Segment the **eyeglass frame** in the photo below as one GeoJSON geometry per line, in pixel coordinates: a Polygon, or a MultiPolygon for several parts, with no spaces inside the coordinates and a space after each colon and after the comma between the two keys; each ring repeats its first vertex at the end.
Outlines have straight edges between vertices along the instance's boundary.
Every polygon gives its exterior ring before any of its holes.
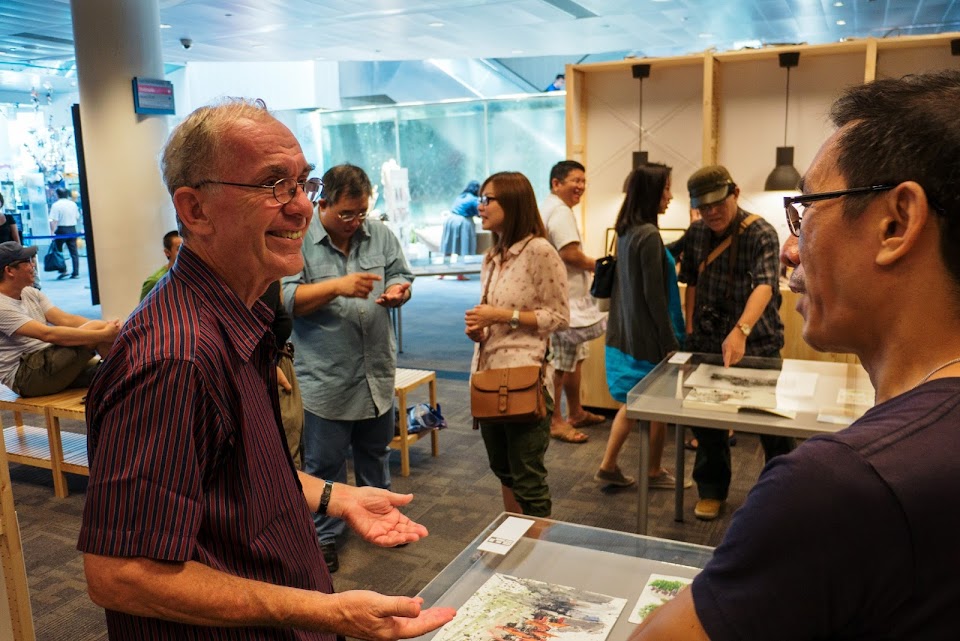
{"type": "Polygon", "coordinates": [[[285,181],[294,180],[298,188],[302,189],[309,201],[313,204],[320,200],[322,192],[323,184],[321,178],[310,178],[304,181],[296,181],[296,179],[288,177],[289,178],[282,178],[271,184],[251,184],[214,180],[203,180],[192,186],[198,188],[208,184],[224,185],[251,188],[271,189],[273,196],[278,203],[282,205],[286,205],[293,201],[296,195],[291,196],[289,200],[285,201],[281,200],[277,191],[277,187],[285,181]],[[307,192],[306,186],[308,184],[317,186],[316,190],[313,195],[307,192]]]}
{"type": "Polygon", "coordinates": [[[4,264],[4,268],[8,267],[13,269],[17,268],[22,265],[28,263],[33,263],[33,258],[23,259],[11,262],[5,265],[4,264]]]}
{"type": "Polygon", "coordinates": [[[337,218],[341,221],[345,223],[349,223],[354,221],[358,219],[362,222],[366,220],[369,215],[369,211],[363,211],[365,212],[354,214],[336,214],[337,218]]]}
{"type": "Polygon", "coordinates": [[[486,207],[491,202],[497,202],[498,198],[494,196],[484,195],[478,196],[478,205],[482,205],[486,207]]]}
{"type": "Polygon", "coordinates": [[[795,204],[806,205],[810,203],[853,195],[872,194],[891,190],[898,186],[897,184],[880,184],[867,187],[862,187],[833,191],[808,194],[802,194],[798,196],[785,196],[783,200],[788,227],[793,236],[799,237],[802,221],[802,212],[796,209],[795,204]]]}

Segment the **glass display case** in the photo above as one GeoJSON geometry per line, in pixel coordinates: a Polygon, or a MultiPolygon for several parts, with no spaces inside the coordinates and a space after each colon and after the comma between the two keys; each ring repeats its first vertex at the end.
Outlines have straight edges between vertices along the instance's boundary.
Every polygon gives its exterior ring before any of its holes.
{"type": "MultiPolygon", "coordinates": [[[[495,574],[505,575],[579,589],[625,599],[626,605],[614,624],[606,641],[624,641],[636,625],[627,620],[651,574],[693,578],[712,556],[712,548],[680,542],[543,519],[503,513],[482,532],[433,580],[420,593],[425,607],[444,606],[459,608],[495,574]],[[497,530],[509,519],[528,521],[531,525],[504,554],[483,550],[491,540],[502,539],[497,530]]],[[[435,632],[420,637],[425,640],[435,637],[435,632]]]]}

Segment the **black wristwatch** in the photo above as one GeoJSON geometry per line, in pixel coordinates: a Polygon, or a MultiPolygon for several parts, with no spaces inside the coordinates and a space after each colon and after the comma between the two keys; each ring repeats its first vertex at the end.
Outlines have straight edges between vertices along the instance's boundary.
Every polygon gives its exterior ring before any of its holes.
{"type": "Polygon", "coordinates": [[[324,487],[321,496],[318,508],[316,513],[320,515],[326,515],[328,508],[331,496],[333,485],[333,481],[325,480],[324,487]]]}

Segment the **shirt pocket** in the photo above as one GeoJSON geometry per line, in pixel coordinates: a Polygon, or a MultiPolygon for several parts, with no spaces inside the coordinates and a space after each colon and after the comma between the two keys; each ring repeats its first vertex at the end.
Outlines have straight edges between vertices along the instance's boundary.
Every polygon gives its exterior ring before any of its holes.
{"type": "MultiPolygon", "coordinates": [[[[386,256],[381,253],[364,254],[357,257],[357,261],[360,271],[378,275],[381,279],[385,279],[386,256]]],[[[370,295],[371,299],[375,299],[381,295],[384,291],[384,280],[373,282],[373,289],[370,295]]]]}
{"type": "Polygon", "coordinates": [[[320,282],[332,279],[337,278],[343,275],[336,265],[332,265],[319,260],[317,261],[308,261],[305,271],[305,280],[307,284],[311,283],[320,282]]]}

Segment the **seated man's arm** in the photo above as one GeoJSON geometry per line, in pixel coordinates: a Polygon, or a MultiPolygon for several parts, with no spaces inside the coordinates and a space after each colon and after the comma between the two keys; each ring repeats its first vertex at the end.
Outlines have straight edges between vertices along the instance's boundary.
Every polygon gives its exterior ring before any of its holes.
{"type": "Polygon", "coordinates": [[[91,321],[85,317],[68,313],[57,307],[52,307],[45,311],[45,317],[49,324],[66,327],[78,328],[91,321]]]}
{"type": "MultiPolygon", "coordinates": [[[[399,494],[373,487],[356,487],[336,482],[331,491],[327,514],[342,519],[365,540],[383,547],[391,547],[419,540],[429,534],[425,527],[411,520],[400,512],[398,507],[408,504],[413,498],[413,494],[399,494]]],[[[311,512],[316,512],[319,506],[325,481],[298,471],[307,505],[311,512]]]]}
{"type": "Polygon", "coordinates": [[[704,630],[696,613],[690,588],[686,586],[675,598],[658,608],[634,630],[628,641],[709,641],[709,637],[704,630]]]}
{"type": "Polygon", "coordinates": [[[66,347],[77,346],[84,346],[95,347],[102,344],[112,342],[116,337],[120,329],[117,324],[101,321],[89,321],[96,324],[88,328],[81,328],[47,325],[31,319],[14,332],[15,335],[31,337],[50,343],[66,347]]]}
{"type": "Polygon", "coordinates": [[[373,592],[359,591],[330,594],[288,587],[237,577],[195,562],[162,562],[140,557],[129,558],[102,556],[86,553],[84,557],[84,567],[91,601],[102,607],[139,616],[169,620],[195,625],[228,627],[251,626],[284,627],[328,631],[357,638],[385,640],[420,636],[444,624],[454,616],[451,608],[421,609],[422,599],[385,596],[373,592]]]}

